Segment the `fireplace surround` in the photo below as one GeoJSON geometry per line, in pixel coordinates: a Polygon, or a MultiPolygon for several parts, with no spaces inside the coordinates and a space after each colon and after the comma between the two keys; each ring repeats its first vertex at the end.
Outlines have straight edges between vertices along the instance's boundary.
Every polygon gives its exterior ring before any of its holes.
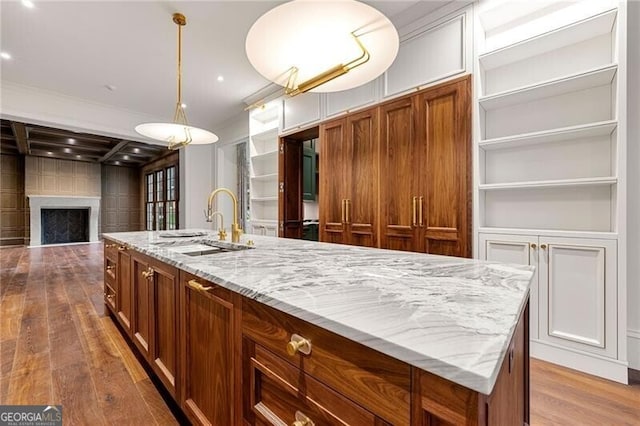
{"type": "Polygon", "coordinates": [[[78,196],[62,196],[40,195],[29,195],[30,213],[30,246],[39,246],[43,245],[42,238],[42,209],[88,209],[89,237],[89,242],[98,242],[98,220],[100,209],[100,197],[78,196]]]}

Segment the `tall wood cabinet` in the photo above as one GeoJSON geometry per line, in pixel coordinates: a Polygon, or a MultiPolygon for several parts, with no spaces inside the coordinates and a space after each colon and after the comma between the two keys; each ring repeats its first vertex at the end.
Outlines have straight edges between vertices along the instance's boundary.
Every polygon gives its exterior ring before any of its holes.
{"type": "Polygon", "coordinates": [[[378,119],[378,110],[374,108],[351,115],[346,118],[323,124],[320,129],[321,135],[320,172],[321,180],[320,191],[321,240],[338,243],[374,247],[378,247],[378,158],[379,154],[378,119]]]}
{"type": "Polygon", "coordinates": [[[467,257],[471,256],[471,138],[470,79],[469,76],[336,120],[321,125],[320,186],[320,232],[322,241],[467,257]]]}

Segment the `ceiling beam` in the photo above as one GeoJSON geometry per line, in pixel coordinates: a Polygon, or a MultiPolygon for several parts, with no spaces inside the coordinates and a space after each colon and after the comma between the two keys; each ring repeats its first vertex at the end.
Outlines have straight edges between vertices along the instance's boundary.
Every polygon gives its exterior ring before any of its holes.
{"type": "Polygon", "coordinates": [[[130,142],[125,140],[122,140],[107,153],[97,161],[101,163],[106,161],[121,150],[122,149],[127,146],[130,142]]]}
{"type": "Polygon", "coordinates": [[[19,153],[23,155],[31,154],[30,142],[29,142],[27,129],[24,123],[14,122],[12,121],[10,125],[16,140],[16,143],[19,153]]]}

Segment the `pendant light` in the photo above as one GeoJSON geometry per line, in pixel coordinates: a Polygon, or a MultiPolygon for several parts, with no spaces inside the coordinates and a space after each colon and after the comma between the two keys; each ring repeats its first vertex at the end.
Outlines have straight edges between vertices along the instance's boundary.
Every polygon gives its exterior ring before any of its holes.
{"type": "Polygon", "coordinates": [[[208,144],[218,141],[218,137],[210,131],[191,126],[188,123],[182,100],[182,27],[186,25],[186,20],[185,16],[179,13],[173,13],[173,22],[178,26],[177,76],[177,100],[175,109],[174,118],[172,123],[144,123],[135,127],[136,132],[149,138],[168,143],[168,148],[174,150],[190,144],[208,144]]]}
{"type": "Polygon", "coordinates": [[[393,63],[399,49],[399,39],[397,31],[389,19],[377,9],[355,0],[295,0],[276,7],[263,15],[254,23],[247,35],[245,46],[249,61],[259,73],[269,80],[284,87],[285,93],[292,96],[308,91],[319,92],[330,92],[350,89],[364,84],[378,77],[393,63]]]}

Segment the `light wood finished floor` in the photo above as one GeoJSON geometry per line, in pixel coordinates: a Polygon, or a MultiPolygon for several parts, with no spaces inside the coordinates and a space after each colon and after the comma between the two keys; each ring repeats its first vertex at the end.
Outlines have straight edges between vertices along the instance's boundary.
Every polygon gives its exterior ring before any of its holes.
{"type": "MultiPolygon", "coordinates": [[[[177,424],[176,420],[147,375],[105,312],[102,285],[102,244],[88,244],[45,248],[0,248],[0,404],[63,404],[64,425],[126,425],[177,424]]],[[[640,425],[640,384],[625,386],[532,359],[531,364],[531,425],[640,425]]]]}

